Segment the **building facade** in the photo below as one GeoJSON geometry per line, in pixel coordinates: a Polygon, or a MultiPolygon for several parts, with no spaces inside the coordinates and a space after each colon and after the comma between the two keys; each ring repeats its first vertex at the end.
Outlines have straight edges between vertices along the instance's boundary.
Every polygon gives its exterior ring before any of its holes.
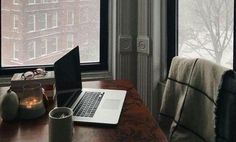
{"type": "Polygon", "coordinates": [[[98,43],[99,33],[98,28],[99,17],[92,18],[95,12],[91,11],[95,5],[90,2],[92,0],[1,0],[1,27],[2,31],[1,40],[2,62],[2,66],[20,66],[52,64],[60,57],[68,51],[77,45],[81,45],[80,47],[82,51],[91,46],[93,39],[98,43]],[[92,26],[95,29],[91,29],[92,26]]]}

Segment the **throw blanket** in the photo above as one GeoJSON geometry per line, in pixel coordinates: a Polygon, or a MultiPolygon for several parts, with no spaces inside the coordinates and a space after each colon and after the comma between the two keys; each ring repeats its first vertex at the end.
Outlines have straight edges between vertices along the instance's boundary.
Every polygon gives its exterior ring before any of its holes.
{"type": "Polygon", "coordinates": [[[222,75],[226,69],[209,61],[202,59],[187,59],[178,57],[174,57],[172,61],[171,66],[169,73],[168,78],[164,92],[160,112],[160,126],[169,137],[170,142],[215,142],[215,134],[214,127],[215,123],[214,118],[215,118],[214,113],[218,91],[218,87],[221,80],[222,75]]]}

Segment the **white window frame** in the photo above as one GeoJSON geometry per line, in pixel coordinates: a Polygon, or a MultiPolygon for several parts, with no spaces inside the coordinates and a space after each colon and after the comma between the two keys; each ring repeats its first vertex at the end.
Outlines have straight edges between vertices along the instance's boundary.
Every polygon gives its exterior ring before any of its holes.
{"type": "Polygon", "coordinates": [[[13,58],[14,60],[18,60],[20,59],[16,57],[16,52],[19,52],[19,50],[16,46],[16,42],[13,42],[13,58]]]}
{"type": "Polygon", "coordinates": [[[46,29],[48,29],[48,15],[49,14],[45,13],[45,19],[46,29]]]}
{"type": "Polygon", "coordinates": [[[13,18],[13,29],[18,29],[19,27],[18,28],[19,21],[19,16],[18,15],[14,15],[13,18]],[[17,23],[18,21],[18,24],[15,23],[17,23]]]}

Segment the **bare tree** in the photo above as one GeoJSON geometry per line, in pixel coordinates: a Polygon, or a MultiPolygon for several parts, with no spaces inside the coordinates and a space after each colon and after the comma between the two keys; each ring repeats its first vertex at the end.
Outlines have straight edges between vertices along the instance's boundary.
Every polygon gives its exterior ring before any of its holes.
{"type": "Polygon", "coordinates": [[[192,17],[184,17],[187,18],[191,18],[192,23],[190,24],[193,26],[186,26],[183,24],[179,27],[181,31],[184,36],[180,36],[179,43],[179,47],[185,45],[200,56],[202,56],[202,51],[203,51],[215,60],[216,63],[221,63],[223,53],[230,45],[232,40],[233,30],[233,4],[234,0],[184,0],[188,3],[184,6],[189,6],[191,13],[192,17]]]}

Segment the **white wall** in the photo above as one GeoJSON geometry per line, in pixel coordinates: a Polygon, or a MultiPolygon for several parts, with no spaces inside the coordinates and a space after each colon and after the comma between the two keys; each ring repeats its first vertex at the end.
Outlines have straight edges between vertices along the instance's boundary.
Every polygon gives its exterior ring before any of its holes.
{"type": "Polygon", "coordinates": [[[163,70],[165,67],[166,55],[165,48],[165,31],[163,25],[165,23],[162,15],[166,10],[162,8],[165,6],[165,0],[145,0],[116,0],[116,13],[114,13],[116,16],[116,43],[115,47],[116,53],[116,59],[115,79],[127,79],[132,81],[136,85],[137,89],[146,105],[150,108],[154,115],[157,114],[160,99],[158,95],[158,83],[164,78],[165,74],[165,70],[163,70]]]}

